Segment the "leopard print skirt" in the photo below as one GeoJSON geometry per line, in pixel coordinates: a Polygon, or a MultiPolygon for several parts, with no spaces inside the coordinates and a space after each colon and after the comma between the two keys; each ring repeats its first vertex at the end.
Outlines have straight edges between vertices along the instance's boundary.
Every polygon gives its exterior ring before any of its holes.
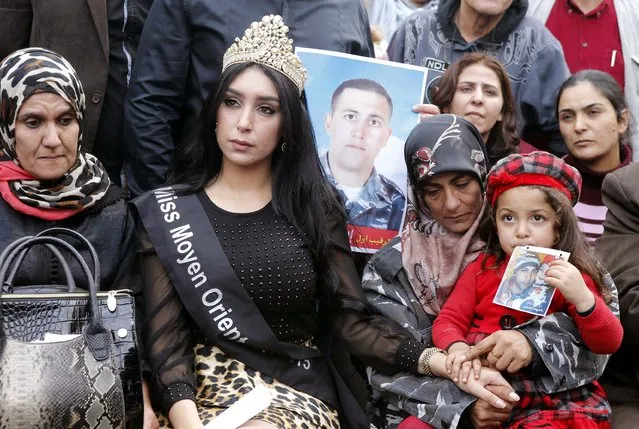
{"type": "MultiPolygon", "coordinates": [[[[272,390],[273,400],[270,406],[257,415],[252,419],[269,423],[280,429],[339,429],[340,425],[337,411],[323,402],[307,394],[294,389],[258,371],[246,366],[241,362],[226,356],[223,351],[214,346],[198,344],[195,348],[195,368],[197,380],[196,404],[201,421],[205,426],[258,384],[262,384],[272,390]]],[[[160,428],[172,428],[167,417],[159,414],[160,428]]]]}

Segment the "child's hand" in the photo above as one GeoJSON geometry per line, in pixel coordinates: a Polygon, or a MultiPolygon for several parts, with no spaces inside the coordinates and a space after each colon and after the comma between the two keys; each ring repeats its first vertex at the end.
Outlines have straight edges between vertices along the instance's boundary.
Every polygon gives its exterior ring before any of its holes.
{"type": "Polygon", "coordinates": [[[451,375],[454,382],[457,383],[461,379],[465,384],[468,380],[472,368],[474,371],[475,379],[479,379],[481,368],[481,363],[478,358],[471,361],[467,361],[465,355],[471,349],[467,344],[459,342],[460,343],[455,343],[448,348],[448,355],[446,361],[446,371],[451,375]]]}
{"type": "MultiPolygon", "coordinates": [[[[462,370],[461,377],[463,382],[467,382],[469,377],[471,368],[474,374],[475,379],[479,379],[481,373],[482,365],[482,361],[478,358],[469,359],[467,353],[466,353],[460,357],[462,370]]],[[[472,350],[472,346],[469,350],[472,350]]]]}
{"type": "Polygon", "coordinates": [[[595,297],[585,283],[579,270],[572,263],[559,259],[551,262],[545,276],[545,282],[549,285],[557,288],[567,300],[573,304],[578,312],[584,312],[590,309],[595,303],[595,297]]]}
{"type": "Polygon", "coordinates": [[[461,342],[457,342],[449,346],[447,352],[446,365],[446,369],[447,373],[451,376],[454,382],[458,382],[458,379],[462,361],[462,356],[469,350],[469,346],[466,344],[461,342]]]}

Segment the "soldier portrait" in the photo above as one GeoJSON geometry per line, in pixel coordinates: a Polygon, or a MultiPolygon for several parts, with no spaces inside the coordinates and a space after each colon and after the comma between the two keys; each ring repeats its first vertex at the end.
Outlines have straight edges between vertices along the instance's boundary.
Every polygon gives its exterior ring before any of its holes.
{"type": "Polygon", "coordinates": [[[551,261],[558,259],[567,260],[570,254],[562,251],[532,246],[519,246],[514,249],[493,302],[513,309],[540,316],[546,315],[555,292],[555,288],[548,285],[545,280],[545,273],[549,269],[551,261]]]}
{"type": "Polygon", "coordinates": [[[522,256],[517,259],[513,274],[509,277],[504,279],[501,284],[497,293],[497,303],[511,307],[516,307],[528,297],[528,291],[535,281],[537,277],[537,272],[540,266],[539,260],[533,256],[522,256]]]}
{"type": "Polygon", "coordinates": [[[328,150],[321,159],[326,176],[338,191],[344,202],[350,223],[354,225],[393,230],[399,230],[406,199],[398,185],[377,172],[374,166],[375,161],[382,148],[386,146],[392,132],[390,122],[393,111],[392,99],[384,87],[374,80],[360,78],[343,81],[334,92],[331,100],[330,111],[325,114],[324,128],[330,137],[330,144],[328,150]]]}
{"type": "Polygon", "coordinates": [[[305,88],[305,95],[315,135],[319,159],[326,177],[343,202],[348,219],[349,240],[353,251],[373,253],[398,234],[402,226],[406,203],[407,176],[403,152],[406,139],[419,120],[419,116],[412,110],[412,106],[422,101],[428,70],[420,67],[327,51],[297,47],[296,51],[308,72],[308,82],[305,88]]]}

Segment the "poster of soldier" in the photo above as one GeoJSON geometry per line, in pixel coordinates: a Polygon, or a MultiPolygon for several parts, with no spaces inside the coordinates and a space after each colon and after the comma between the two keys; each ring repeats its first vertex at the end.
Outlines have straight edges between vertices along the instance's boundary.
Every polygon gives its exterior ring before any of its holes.
{"type": "Polygon", "coordinates": [[[548,285],[544,280],[545,274],[549,267],[550,262],[556,259],[568,260],[570,253],[552,249],[530,246],[517,246],[514,250],[496,294],[493,302],[500,305],[539,316],[545,316],[547,312],[556,288],[548,285]]]}
{"type": "Polygon", "coordinates": [[[350,243],[353,251],[373,253],[399,233],[403,220],[406,202],[406,170],[403,153],[404,143],[410,132],[419,120],[418,114],[412,112],[412,106],[421,102],[427,77],[425,68],[315,49],[297,48],[296,52],[308,70],[308,81],[305,88],[310,117],[314,128],[320,160],[327,178],[336,188],[346,207],[350,243]]]}

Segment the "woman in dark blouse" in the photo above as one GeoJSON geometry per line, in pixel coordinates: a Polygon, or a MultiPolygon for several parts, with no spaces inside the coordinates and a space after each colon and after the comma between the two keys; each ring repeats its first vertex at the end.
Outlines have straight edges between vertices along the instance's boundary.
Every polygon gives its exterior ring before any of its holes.
{"type": "MultiPolygon", "coordinates": [[[[161,425],[182,428],[201,427],[259,384],[268,385],[274,397],[271,405],[252,419],[247,427],[369,428],[367,419],[344,382],[340,370],[322,353],[334,329],[350,352],[369,365],[388,372],[431,373],[445,377],[445,355],[414,340],[396,323],[380,317],[366,303],[349,249],[344,216],[334,192],[323,178],[308,114],[300,97],[307,77],[305,69],[293,52],[280,16],[268,16],[256,23],[226,52],[220,86],[208,99],[192,137],[178,149],[168,186],[140,197],[134,202],[143,225],[141,263],[148,316],[148,356],[153,369],[152,390],[162,409],[161,425]]],[[[488,400],[498,401],[484,386],[506,383],[498,373],[487,373],[485,378],[468,382],[469,391],[488,400]]]]}

